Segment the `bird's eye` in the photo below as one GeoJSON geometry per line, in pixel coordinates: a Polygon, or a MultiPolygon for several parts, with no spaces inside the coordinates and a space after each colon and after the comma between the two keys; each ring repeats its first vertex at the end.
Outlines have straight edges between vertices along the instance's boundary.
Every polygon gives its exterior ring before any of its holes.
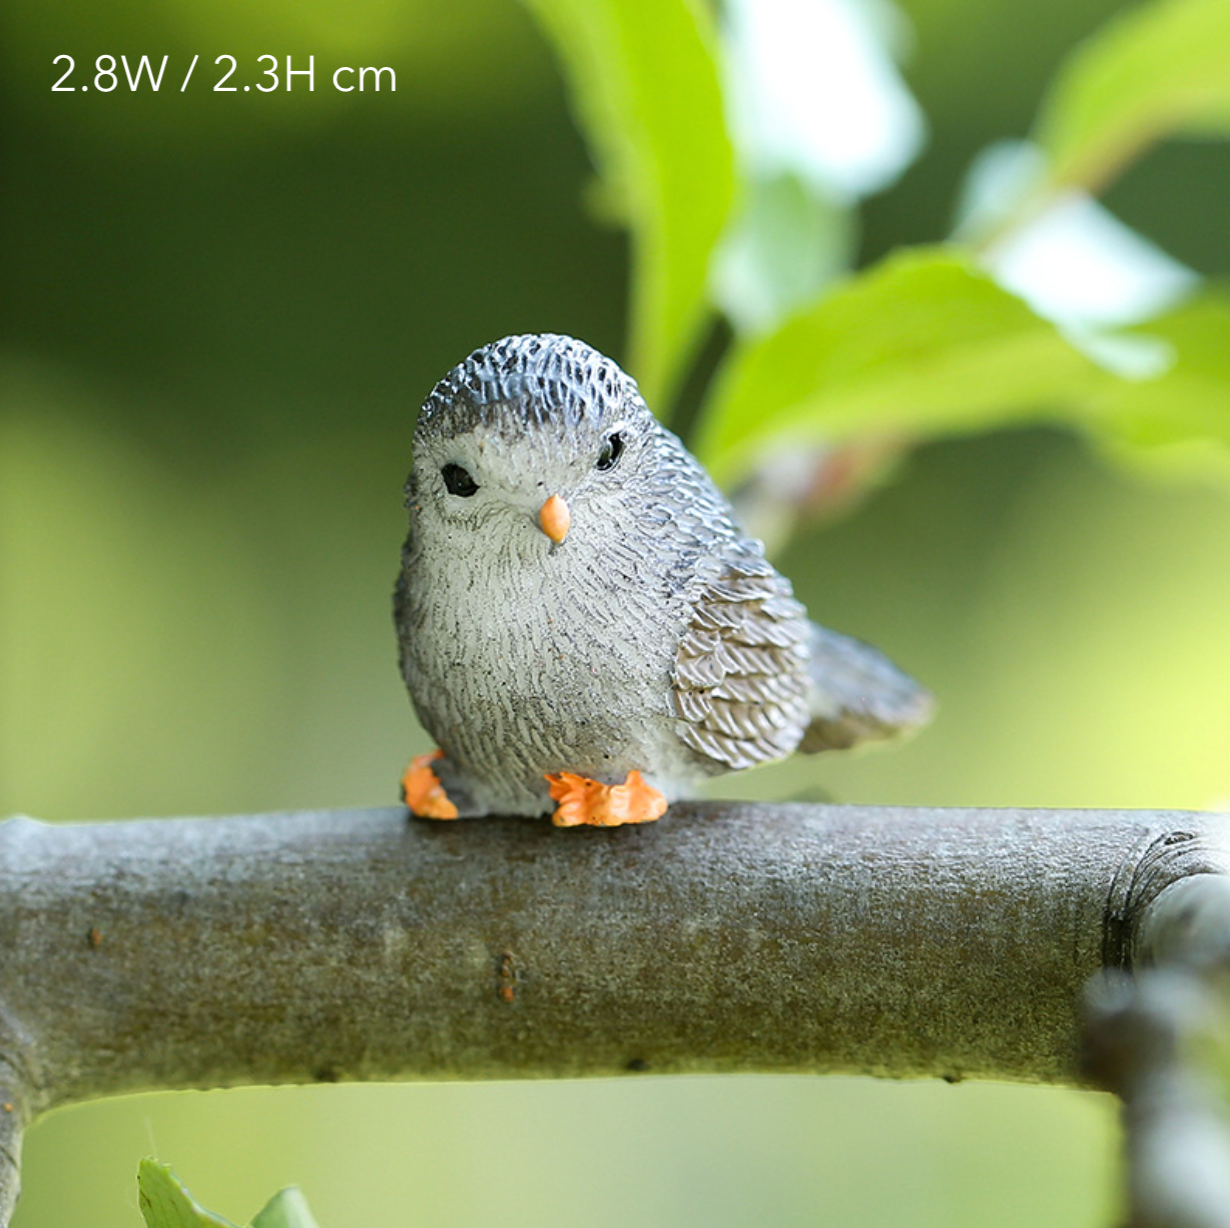
{"type": "Polygon", "coordinates": [[[479,488],[468,471],[461,466],[454,463],[444,464],[441,471],[448,493],[467,498],[473,496],[479,488]]]}
{"type": "Polygon", "coordinates": [[[605,440],[596,463],[596,468],[600,471],[609,471],[616,465],[625,448],[622,436],[619,432],[614,432],[605,440]]]}

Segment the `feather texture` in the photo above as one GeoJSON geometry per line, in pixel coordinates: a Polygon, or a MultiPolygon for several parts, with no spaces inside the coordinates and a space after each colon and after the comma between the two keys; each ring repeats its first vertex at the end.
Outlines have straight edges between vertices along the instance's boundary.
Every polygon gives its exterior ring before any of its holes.
{"type": "Polygon", "coordinates": [[[815,627],[759,544],[741,532],[729,503],[678,439],[654,419],[633,381],[616,364],[572,337],[533,335],[504,338],[473,353],[438,383],[420,410],[406,495],[410,521],[394,603],[402,670],[419,717],[444,753],[431,767],[462,817],[494,812],[536,814],[553,808],[546,777],[567,774],[612,785],[636,771],[668,798],[687,796],[704,777],[784,757],[798,748],[826,749],[884,736],[917,720],[926,694],[871,648],[815,627]],[[540,511],[555,496],[569,511],[567,530],[548,537],[540,511]]]}
{"type": "Polygon", "coordinates": [[[792,597],[791,586],[765,560],[759,543],[739,538],[731,547],[719,573],[700,585],[693,597],[692,618],[680,641],[672,679],[675,710],[681,720],[679,735],[685,744],[720,768],[740,769],[790,754],[800,742],[809,719],[809,627],[803,607],[792,597]]]}

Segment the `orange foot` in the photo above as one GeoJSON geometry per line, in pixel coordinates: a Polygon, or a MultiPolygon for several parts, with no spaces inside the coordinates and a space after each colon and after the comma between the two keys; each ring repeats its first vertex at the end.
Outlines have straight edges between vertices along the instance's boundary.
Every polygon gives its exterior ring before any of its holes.
{"type": "Polygon", "coordinates": [[[442,820],[458,819],[458,808],[449,798],[430,765],[434,761],[442,757],[443,751],[437,750],[413,758],[402,777],[402,795],[406,805],[416,816],[442,820]]]}
{"type": "Polygon", "coordinates": [[[638,771],[629,772],[623,784],[608,786],[591,779],[568,772],[547,775],[550,795],[559,805],[551,818],[556,826],[576,826],[581,825],[612,826],[653,821],[665,814],[668,804],[664,795],[645,783],[638,771]]]}

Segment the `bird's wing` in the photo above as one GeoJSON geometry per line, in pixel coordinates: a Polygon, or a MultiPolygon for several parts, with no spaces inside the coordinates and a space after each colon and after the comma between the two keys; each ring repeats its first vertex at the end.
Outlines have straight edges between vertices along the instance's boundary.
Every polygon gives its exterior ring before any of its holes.
{"type": "Polygon", "coordinates": [[[935,706],[931,694],[870,645],[811,623],[808,637],[810,681],[809,703],[810,719],[799,749],[809,754],[830,749],[845,749],[863,742],[889,739],[911,732],[928,722],[935,706]]]}
{"type": "Polygon", "coordinates": [[[927,723],[935,709],[932,695],[872,646],[809,622],[788,581],[777,573],[752,543],[740,542],[693,599],[692,616],[679,645],[673,672],[673,699],[682,741],[718,769],[740,769],[783,757],[796,749],[810,754],[903,736],[927,723]]]}
{"type": "Polygon", "coordinates": [[[715,770],[739,769],[782,757],[794,750],[809,719],[808,624],[803,607],[793,598],[790,586],[763,557],[757,544],[739,543],[712,578],[704,581],[693,601],[692,616],[679,645],[673,672],[673,698],[682,742],[713,763],[715,770]]]}

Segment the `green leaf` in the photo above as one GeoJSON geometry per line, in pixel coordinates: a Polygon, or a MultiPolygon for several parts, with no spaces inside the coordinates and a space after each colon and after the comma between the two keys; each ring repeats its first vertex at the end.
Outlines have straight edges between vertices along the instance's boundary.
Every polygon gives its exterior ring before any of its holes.
{"type": "Polygon", "coordinates": [[[1120,15],[1075,50],[1059,71],[1040,112],[1036,138],[1052,160],[1052,182],[1057,186],[1078,186],[1097,191],[1150,144],[1169,135],[1222,136],[1230,135],[1230,4],[1225,0],[1158,0],[1120,15]]]}
{"type": "MultiPolygon", "coordinates": [[[[169,1166],[149,1158],[141,1161],[138,1174],[139,1205],[147,1228],[238,1228],[232,1222],[201,1207],[169,1166]]],[[[300,1191],[292,1186],[277,1193],[251,1222],[250,1228],[318,1228],[300,1191]]]]}
{"type": "Polygon", "coordinates": [[[251,1222],[250,1228],[317,1228],[317,1224],[310,1212],[305,1198],[297,1188],[289,1187],[281,1191],[273,1197],[251,1222]]]}
{"type": "Polygon", "coordinates": [[[208,1212],[195,1201],[171,1168],[147,1157],[139,1164],[138,1181],[139,1206],[147,1228],[238,1228],[230,1221],[208,1212]]]}
{"type": "Polygon", "coordinates": [[[1094,402],[1089,425],[1121,459],[1181,473],[1208,473],[1230,478],[1230,298],[1224,292],[1210,291],[1133,331],[1137,334],[1161,340],[1173,349],[1174,361],[1166,372],[1154,380],[1109,382],[1094,402]]]}
{"type": "Polygon", "coordinates": [[[1009,422],[1070,414],[1112,377],[1063,338],[1056,328],[990,279],[957,249],[925,248],[902,251],[850,281],[767,336],[736,343],[716,378],[711,404],[703,419],[697,451],[719,481],[734,482],[752,470],[767,452],[803,443],[828,443],[854,435],[902,435],[909,438],[980,430],[1009,422]]]}
{"type": "Polygon", "coordinates": [[[725,126],[710,13],[704,5],[683,0],[525,0],[552,41],[563,64],[576,114],[609,197],[617,201],[631,230],[633,263],[630,310],[630,367],[650,404],[662,411],[679,380],[705,317],[709,262],[731,206],[735,184],[733,155],[725,126]]]}
{"type": "Polygon", "coordinates": [[[823,198],[797,175],[787,173],[749,183],[741,214],[722,242],[712,277],[713,297],[738,332],[761,332],[777,325],[786,315],[817,296],[823,287],[849,268],[855,244],[855,226],[850,210],[823,198]]]}

